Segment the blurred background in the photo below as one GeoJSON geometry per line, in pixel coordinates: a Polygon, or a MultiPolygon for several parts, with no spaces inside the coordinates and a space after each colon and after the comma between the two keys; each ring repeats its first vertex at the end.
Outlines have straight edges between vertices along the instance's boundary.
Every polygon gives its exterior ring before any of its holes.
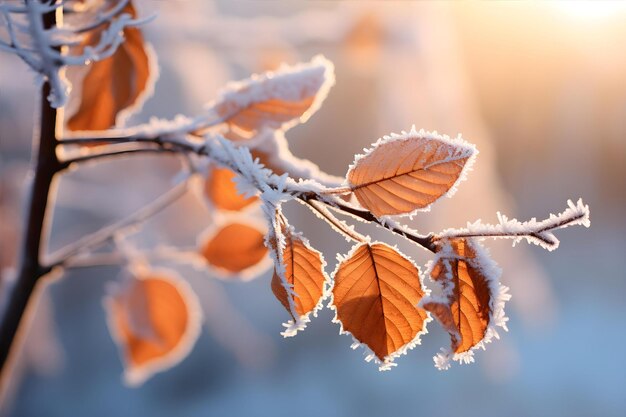
{"type": "MultiPolygon", "coordinates": [[[[454,198],[437,203],[431,212],[417,215],[410,225],[424,232],[462,225],[477,218],[494,223],[496,210],[522,220],[564,210],[567,200],[582,197],[591,208],[592,228],[569,228],[558,233],[562,246],[552,254],[524,243],[512,248],[509,242],[487,242],[495,260],[503,267],[502,283],[511,287],[512,299],[507,306],[510,331],[476,354],[476,364],[454,366],[444,373],[433,368],[432,356],[450,340],[433,322],[421,345],[402,358],[391,372],[379,373],[330,321],[331,313],[325,309],[298,337],[283,340],[279,334],[288,315],[270,292],[269,272],[249,282],[219,280],[193,268],[176,267],[200,295],[206,318],[203,333],[190,355],[176,368],[156,375],[139,388],[127,388],[121,382],[122,364],[106,325],[102,302],[106,284],[120,276],[118,267],[73,270],[45,288],[2,411],[9,416],[242,416],[246,415],[303,416],[463,415],[468,416],[622,416],[626,414],[626,360],[620,351],[626,343],[626,220],[626,2],[500,2],[334,1],[145,0],[142,11],[158,13],[158,19],[143,29],[158,54],[161,73],[154,96],[131,122],[144,122],[151,116],[196,115],[226,81],[323,54],[335,63],[337,82],[321,109],[306,123],[286,132],[293,153],[318,163],[325,171],[342,176],[355,155],[382,135],[416,127],[456,136],[459,132],[481,150],[474,170],[454,198]]],[[[62,178],[49,249],[54,250],[142,205],[170,187],[179,165],[169,158],[140,157],[100,164],[62,178]]],[[[14,267],[22,215],[36,95],[32,74],[14,57],[0,52],[0,268],[14,267]]],[[[212,220],[204,207],[191,196],[149,222],[136,243],[153,248],[157,243],[191,245],[212,220]]],[[[334,269],[336,253],[345,253],[350,246],[303,209],[289,206],[286,211],[334,269]]],[[[360,229],[395,244],[424,266],[429,254],[366,225],[360,229]]]]}

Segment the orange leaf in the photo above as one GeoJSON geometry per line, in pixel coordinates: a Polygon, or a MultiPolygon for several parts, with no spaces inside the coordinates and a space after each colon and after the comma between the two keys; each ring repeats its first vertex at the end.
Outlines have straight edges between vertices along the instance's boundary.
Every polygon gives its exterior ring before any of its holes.
{"type": "MultiPolygon", "coordinates": [[[[128,114],[132,107],[137,107],[145,100],[146,96],[152,89],[149,85],[154,83],[156,77],[155,69],[140,30],[134,27],[126,27],[124,31],[124,41],[111,56],[102,60],[93,62],[87,67],[87,72],[83,80],[79,107],[76,111],[67,121],[67,129],[75,131],[105,130],[115,126],[119,115],[123,112],[128,114]]],[[[90,33],[82,47],[96,44],[105,28],[104,27],[90,33]]],[[[136,17],[136,12],[131,2],[120,12],[136,17]]]]}
{"type": "Polygon", "coordinates": [[[382,61],[381,56],[384,46],[385,38],[386,34],[382,19],[376,12],[372,11],[362,15],[355,20],[350,29],[345,36],[344,41],[345,51],[348,63],[353,66],[356,71],[366,72],[372,72],[376,70],[382,61]]]}
{"type": "Polygon", "coordinates": [[[336,311],[336,320],[342,325],[342,332],[349,332],[359,342],[368,346],[373,353],[366,360],[376,357],[382,362],[381,370],[391,368],[394,359],[419,343],[419,337],[426,332],[426,324],[430,319],[426,311],[416,306],[425,294],[418,268],[408,259],[389,246],[381,243],[367,244],[358,244],[347,257],[338,266],[334,275],[333,304],[336,311]]]}
{"type": "Polygon", "coordinates": [[[275,72],[267,72],[242,81],[229,84],[213,106],[218,115],[233,129],[242,136],[250,138],[265,126],[274,129],[282,128],[286,129],[300,122],[305,122],[321,105],[334,81],[333,64],[322,56],[316,56],[311,62],[290,66],[284,66],[275,72]]]}
{"type": "Polygon", "coordinates": [[[201,253],[210,265],[220,268],[230,273],[239,273],[260,263],[266,257],[268,250],[264,244],[264,236],[260,231],[253,227],[247,225],[236,223],[232,223],[220,229],[211,237],[202,244],[200,249],[201,253]]]}
{"type": "Polygon", "coordinates": [[[281,175],[285,173],[285,170],[279,165],[275,162],[280,162],[279,158],[275,154],[258,149],[251,149],[250,151],[253,158],[260,160],[258,161],[277,175],[281,175]]]}
{"type": "Polygon", "coordinates": [[[389,137],[382,138],[364,155],[357,158],[347,174],[348,183],[361,205],[378,217],[386,215],[408,214],[427,207],[440,197],[455,190],[455,186],[463,176],[464,170],[471,165],[476,151],[474,147],[460,139],[452,140],[447,137],[412,129],[409,133],[404,132],[400,135],[393,134],[389,137]]]}
{"type": "Polygon", "coordinates": [[[259,199],[255,197],[246,198],[238,192],[234,180],[236,174],[231,170],[227,168],[213,167],[210,172],[205,184],[205,194],[214,205],[221,209],[236,211],[240,210],[248,206],[259,199]]]}
{"type": "Polygon", "coordinates": [[[314,249],[303,238],[288,231],[285,236],[285,247],[282,254],[282,264],[285,269],[284,277],[286,282],[283,281],[275,269],[271,283],[272,291],[294,320],[283,334],[285,336],[293,336],[310,321],[310,313],[315,314],[321,307],[325,292],[325,285],[327,281],[324,271],[325,262],[321,253],[314,249]]]}
{"type": "Polygon", "coordinates": [[[454,239],[441,247],[430,271],[430,278],[440,285],[441,295],[428,297],[421,302],[422,307],[431,312],[449,333],[451,338],[451,350],[435,358],[437,366],[441,369],[448,369],[450,358],[467,363],[473,361],[473,349],[481,347],[497,334],[493,326],[498,325],[505,328],[506,319],[503,312],[504,302],[510,298],[506,291],[506,287],[501,287],[498,281],[499,269],[487,256],[486,252],[474,241],[467,239],[454,239]]]}
{"type": "Polygon", "coordinates": [[[200,306],[196,296],[187,283],[174,272],[163,270],[143,272],[115,289],[105,300],[109,326],[115,342],[120,346],[125,362],[125,381],[130,385],[140,385],[153,374],[167,369],[182,361],[190,351],[200,332],[202,317],[200,306]]]}

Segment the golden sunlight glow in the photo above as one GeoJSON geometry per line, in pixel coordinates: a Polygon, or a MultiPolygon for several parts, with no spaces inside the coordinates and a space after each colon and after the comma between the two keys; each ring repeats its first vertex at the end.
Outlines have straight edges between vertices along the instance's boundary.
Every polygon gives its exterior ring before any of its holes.
{"type": "Polygon", "coordinates": [[[577,1],[555,1],[547,3],[551,8],[555,9],[558,15],[563,16],[581,21],[596,21],[611,19],[626,16],[626,2],[617,0],[609,1],[595,1],[579,0],[577,1]]]}

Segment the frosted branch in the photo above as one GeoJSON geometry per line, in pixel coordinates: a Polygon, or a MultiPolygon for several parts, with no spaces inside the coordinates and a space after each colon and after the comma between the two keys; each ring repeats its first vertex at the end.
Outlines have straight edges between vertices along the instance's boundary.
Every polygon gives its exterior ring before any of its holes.
{"type": "Polygon", "coordinates": [[[224,122],[222,118],[211,114],[192,117],[178,115],[171,119],[162,119],[154,117],[147,123],[142,124],[126,128],[118,128],[106,131],[97,132],[98,137],[89,137],[94,132],[79,132],[73,136],[71,132],[67,132],[70,136],[62,140],[62,144],[69,145],[101,144],[108,142],[113,143],[146,142],[158,141],[162,138],[180,138],[187,135],[198,136],[192,134],[192,132],[218,125],[224,122]]]}
{"type": "MultiPolygon", "coordinates": [[[[123,29],[138,26],[146,23],[154,19],[154,15],[143,19],[134,19],[128,14],[122,14],[116,19],[111,21],[108,28],[101,32],[99,42],[93,46],[85,46],[82,53],[77,55],[64,55],[58,54],[57,58],[65,65],[80,66],[85,65],[93,61],[99,61],[110,57],[124,41],[123,29]]],[[[73,28],[68,30],[59,31],[54,34],[58,37],[70,37],[76,33],[78,34],[82,32],[75,32],[73,28]]],[[[55,38],[51,37],[50,42],[55,43],[55,38]]],[[[68,43],[62,40],[61,43],[68,43]]]]}
{"type": "Polygon", "coordinates": [[[556,215],[550,214],[549,218],[539,222],[534,218],[525,222],[521,222],[515,219],[510,219],[498,212],[497,214],[499,223],[495,225],[485,224],[480,220],[473,223],[468,223],[467,227],[462,229],[448,229],[435,237],[435,241],[447,238],[464,238],[468,237],[491,238],[502,238],[513,239],[514,245],[523,239],[551,251],[559,247],[559,241],[552,232],[555,230],[575,225],[590,226],[590,208],[579,199],[576,204],[568,199],[568,209],[556,215]]]}
{"type": "MultiPolygon", "coordinates": [[[[318,208],[324,206],[362,221],[373,223],[409,240],[432,252],[437,252],[437,241],[447,238],[479,237],[486,238],[501,238],[514,239],[514,244],[524,239],[552,251],[558,247],[559,242],[552,232],[557,229],[579,224],[589,227],[589,208],[580,200],[575,204],[569,200],[569,208],[559,215],[552,215],[546,220],[538,221],[534,218],[526,222],[520,222],[498,213],[499,225],[483,224],[480,220],[462,229],[449,229],[437,235],[421,235],[416,231],[388,217],[378,218],[368,211],[344,201],[340,197],[329,192],[330,189],[314,180],[304,180],[296,181],[287,175],[279,176],[254,159],[246,146],[240,146],[218,134],[206,134],[204,143],[196,143],[193,136],[175,133],[170,135],[158,136],[161,131],[177,132],[194,125],[193,119],[184,119],[180,124],[167,124],[167,129],[151,126],[143,131],[149,136],[139,136],[81,139],[68,140],[66,144],[101,143],[106,141],[124,143],[131,142],[156,144],[177,151],[205,156],[239,174],[238,189],[243,195],[253,195],[260,191],[263,202],[273,205],[295,198],[306,204],[324,219],[329,219],[318,208]],[[308,201],[320,202],[312,207],[308,201]]],[[[344,229],[333,222],[329,223],[345,234],[344,229]]]]}
{"type": "MultiPolygon", "coordinates": [[[[0,4],[0,6],[8,6],[6,7],[0,7],[0,14],[1,14],[5,24],[8,38],[9,38],[8,42],[0,40],[0,49],[4,50],[4,51],[13,53],[20,57],[25,62],[34,69],[39,68],[40,66],[35,51],[29,48],[22,46],[19,39],[16,30],[19,26],[13,19],[10,12],[16,8],[7,7],[11,5],[0,4]]],[[[18,13],[25,13],[27,9],[23,8],[23,11],[18,13]]]]}
{"type": "Polygon", "coordinates": [[[120,0],[115,6],[105,13],[98,11],[93,21],[86,24],[82,26],[74,28],[73,31],[75,33],[82,33],[90,31],[95,29],[104,24],[109,22],[123,10],[128,4],[130,0],[120,0]]]}
{"type": "Polygon", "coordinates": [[[43,3],[39,0],[25,0],[23,5],[8,4],[1,0],[0,9],[8,39],[0,40],[0,50],[15,54],[51,85],[51,92],[48,99],[54,108],[63,107],[67,102],[71,84],[63,76],[61,71],[64,66],[80,66],[110,57],[124,41],[124,29],[144,24],[153,19],[154,16],[136,20],[128,14],[122,12],[129,0],[119,0],[107,12],[101,11],[111,3],[106,1],[103,7],[87,19],[87,22],[74,26],[70,24],[45,29],[42,19],[44,15],[64,6],[65,2],[43,3]],[[105,24],[109,25],[99,33],[98,42],[94,45],[85,45],[92,31],[105,24]],[[85,44],[79,53],[77,48],[71,48],[66,51],[61,51],[61,46],[76,46],[85,44]]]}
{"type": "Polygon", "coordinates": [[[28,11],[27,10],[24,6],[20,5],[10,4],[0,3],[0,12],[5,13],[25,13],[28,11]]]}
{"type": "MultiPolygon", "coordinates": [[[[207,157],[217,163],[230,169],[239,174],[238,189],[243,195],[253,195],[259,191],[266,204],[276,205],[278,202],[290,199],[296,199],[308,205],[307,201],[318,201],[329,208],[362,221],[378,225],[415,243],[432,252],[436,251],[430,235],[422,235],[389,219],[379,219],[368,211],[355,207],[333,195],[328,195],[328,189],[318,181],[310,179],[297,181],[285,175],[279,176],[252,158],[250,151],[246,146],[239,146],[217,134],[206,136],[205,143],[198,143],[195,136],[184,135],[181,131],[194,125],[194,120],[180,116],[177,123],[171,121],[167,122],[161,121],[140,127],[123,130],[123,136],[114,136],[118,131],[112,131],[110,137],[64,139],[60,141],[60,145],[71,145],[112,143],[123,144],[131,143],[140,144],[157,144],[159,148],[145,149],[146,152],[159,152],[159,150],[194,154],[207,157]],[[159,136],[164,131],[172,133],[159,136]]],[[[64,162],[65,168],[72,164],[112,156],[114,152],[84,156],[64,162]]],[[[350,226],[351,233],[354,237],[359,236],[356,240],[360,240],[361,236],[350,226]]],[[[142,151],[138,149],[130,151],[123,150],[123,153],[141,153],[142,151]]],[[[331,177],[324,173],[317,173],[323,179],[331,177]]],[[[314,209],[323,219],[327,218],[314,209]]]]}

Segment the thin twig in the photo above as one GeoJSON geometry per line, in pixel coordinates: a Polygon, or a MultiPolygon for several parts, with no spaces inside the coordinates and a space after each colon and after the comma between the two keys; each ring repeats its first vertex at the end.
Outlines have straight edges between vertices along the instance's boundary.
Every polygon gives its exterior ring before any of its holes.
{"type": "Polygon", "coordinates": [[[72,30],[76,33],[82,33],[90,31],[108,23],[112,19],[121,12],[123,8],[125,8],[129,1],[130,0],[121,0],[111,9],[103,14],[100,11],[98,14],[95,21],[88,24],[79,28],[72,30]]]}
{"type": "Polygon", "coordinates": [[[61,169],[67,169],[76,164],[92,161],[117,157],[124,155],[141,153],[143,154],[174,153],[178,154],[180,151],[168,148],[135,148],[133,149],[125,149],[106,152],[96,153],[80,156],[66,160],[61,163],[61,169]]]}
{"type": "MultiPolygon", "coordinates": [[[[536,232],[528,231],[530,232],[498,232],[490,233],[486,232],[482,233],[464,232],[456,233],[443,236],[433,235],[433,242],[438,242],[444,239],[448,239],[452,238],[456,239],[469,238],[483,238],[506,239],[515,239],[529,237],[540,240],[547,245],[554,245],[556,242],[545,237],[536,232]]],[[[548,229],[544,231],[550,230],[548,229]]]]}
{"type": "MultiPolygon", "coordinates": [[[[129,261],[128,253],[120,252],[107,252],[105,253],[93,253],[86,255],[78,255],[70,257],[62,264],[65,269],[71,269],[101,267],[122,265],[129,261]]],[[[158,247],[153,250],[141,252],[141,256],[151,260],[170,261],[181,263],[203,262],[205,260],[195,247],[187,248],[175,247],[158,247]]]]}
{"type": "Polygon", "coordinates": [[[114,143],[155,143],[159,144],[168,143],[172,144],[175,138],[182,136],[189,136],[199,139],[203,139],[202,132],[210,128],[224,123],[225,119],[217,116],[210,120],[206,114],[189,120],[181,125],[177,125],[169,129],[162,129],[160,132],[148,135],[145,134],[146,129],[151,130],[155,129],[148,124],[138,125],[130,128],[96,132],[78,132],[76,133],[89,135],[93,134],[94,136],[62,138],[59,142],[59,146],[70,145],[101,144],[114,143]]]}
{"type": "Polygon", "coordinates": [[[337,187],[335,188],[331,188],[321,192],[320,194],[325,195],[343,195],[350,194],[353,190],[349,187],[337,187]]]}
{"type": "Polygon", "coordinates": [[[116,222],[80,239],[74,243],[62,248],[50,256],[52,260],[49,264],[49,268],[61,266],[72,256],[86,250],[92,249],[105,243],[114,237],[118,233],[130,227],[136,226],[165,209],[184,195],[188,188],[188,182],[186,181],[177,185],[149,204],[141,208],[131,215],[116,222]]]}
{"type": "Polygon", "coordinates": [[[27,12],[27,9],[22,6],[7,4],[2,3],[4,4],[0,4],[0,11],[5,11],[9,13],[16,13],[23,14],[27,12]]]}
{"type": "MultiPolygon", "coordinates": [[[[334,202],[336,203],[326,203],[328,207],[336,211],[356,217],[364,221],[372,223],[380,227],[384,228],[421,246],[425,249],[434,253],[436,248],[433,242],[433,235],[421,235],[414,231],[412,231],[395,226],[392,222],[384,222],[373,215],[370,211],[356,208],[342,203],[334,202]]],[[[303,198],[315,198],[317,197],[305,196],[303,198]]]]}
{"type": "Polygon", "coordinates": [[[344,222],[339,219],[330,212],[324,204],[316,200],[309,199],[307,200],[299,200],[304,202],[307,207],[311,208],[314,212],[319,214],[323,218],[338,231],[353,240],[362,243],[367,242],[367,238],[351,228],[344,222]]]}
{"type": "Polygon", "coordinates": [[[565,211],[556,215],[552,215],[547,219],[539,222],[534,219],[527,222],[520,222],[514,219],[510,220],[499,214],[500,223],[495,225],[483,224],[479,222],[464,229],[450,229],[433,238],[434,241],[453,238],[470,238],[474,237],[485,238],[526,239],[539,245],[549,250],[557,249],[559,241],[552,232],[555,230],[578,224],[589,226],[589,210],[580,199],[576,205],[572,202],[568,201],[569,208],[565,211]]]}
{"type": "Polygon", "coordinates": [[[7,43],[2,40],[0,40],[0,51],[2,51],[12,53],[16,53],[16,48],[7,43]]]}
{"type": "MultiPolygon", "coordinates": [[[[435,245],[433,244],[431,235],[423,236],[408,230],[399,228],[382,221],[366,210],[357,209],[348,205],[336,202],[331,203],[319,198],[315,193],[295,192],[293,197],[299,199],[306,203],[309,200],[319,201],[330,208],[359,218],[367,222],[373,223],[405,238],[415,243],[432,252],[435,252],[435,245]]],[[[172,138],[159,136],[155,137],[137,136],[112,136],[105,137],[78,139],[65,139],[59,142],[63,145],[90,144],[107,143],[149,143],[156,144],[160,146],[172,146],[174,152],[178,151],[194,153],[203,156],[211,157],[206,146],[197,146],[172,138]]],[[[235,165],[229,164],[230,168],[242,175],[235,165]]]]}
{"type": "MultiPolygon", "coordinates": [[[[340,232],[357,241],[361,241],[365,238],[356,232],[347,230],[347,225],[328,212],[329,208],[341,213],[350,215],[367,222],[373,223],[415,243],[434,253],[437,251],[437,242],[441,239],[447,237],[480,237],[511,238],[530,237],[542,242],[548,246],[553,246],[559,243],[542,234],[548,231],[563,227],[582,218],[582,214],[574,218],[567,219],[538,229],[523,232],[501,231],[476,232],[462,231],[451,236],[445,234],[437,235],[432,234],[421,235],[415,231],[391,221],[377,218],[370,211],[358,208],[342,202],[337,198],[328,200],[322,195],[344,194],[350,191],[346,186],[316,193],[296,190],[291,191],[292,196],[304,203],[327,220],[340,232]]],[[[134,138],[124,137],[92,138],[88,139],[96,143],[108,142],[121,143],[135,142],[156,144],[163,148],[170,146],[171,152],[194,153],[211,158],[216,158],[210,154],[210,148],[205,145],[196,146],[174,137],[145,137],[139,136],[134,138]]],[[[244,175],[235,164],[220,160],[219,163],[225,164],[239,174],[244,175]]],[[[84,140],[80,139],[69,142],[73,144],[80,143],[84,140]]],[[[99,157],[94,154],[93,159],[99,157]]]]}

